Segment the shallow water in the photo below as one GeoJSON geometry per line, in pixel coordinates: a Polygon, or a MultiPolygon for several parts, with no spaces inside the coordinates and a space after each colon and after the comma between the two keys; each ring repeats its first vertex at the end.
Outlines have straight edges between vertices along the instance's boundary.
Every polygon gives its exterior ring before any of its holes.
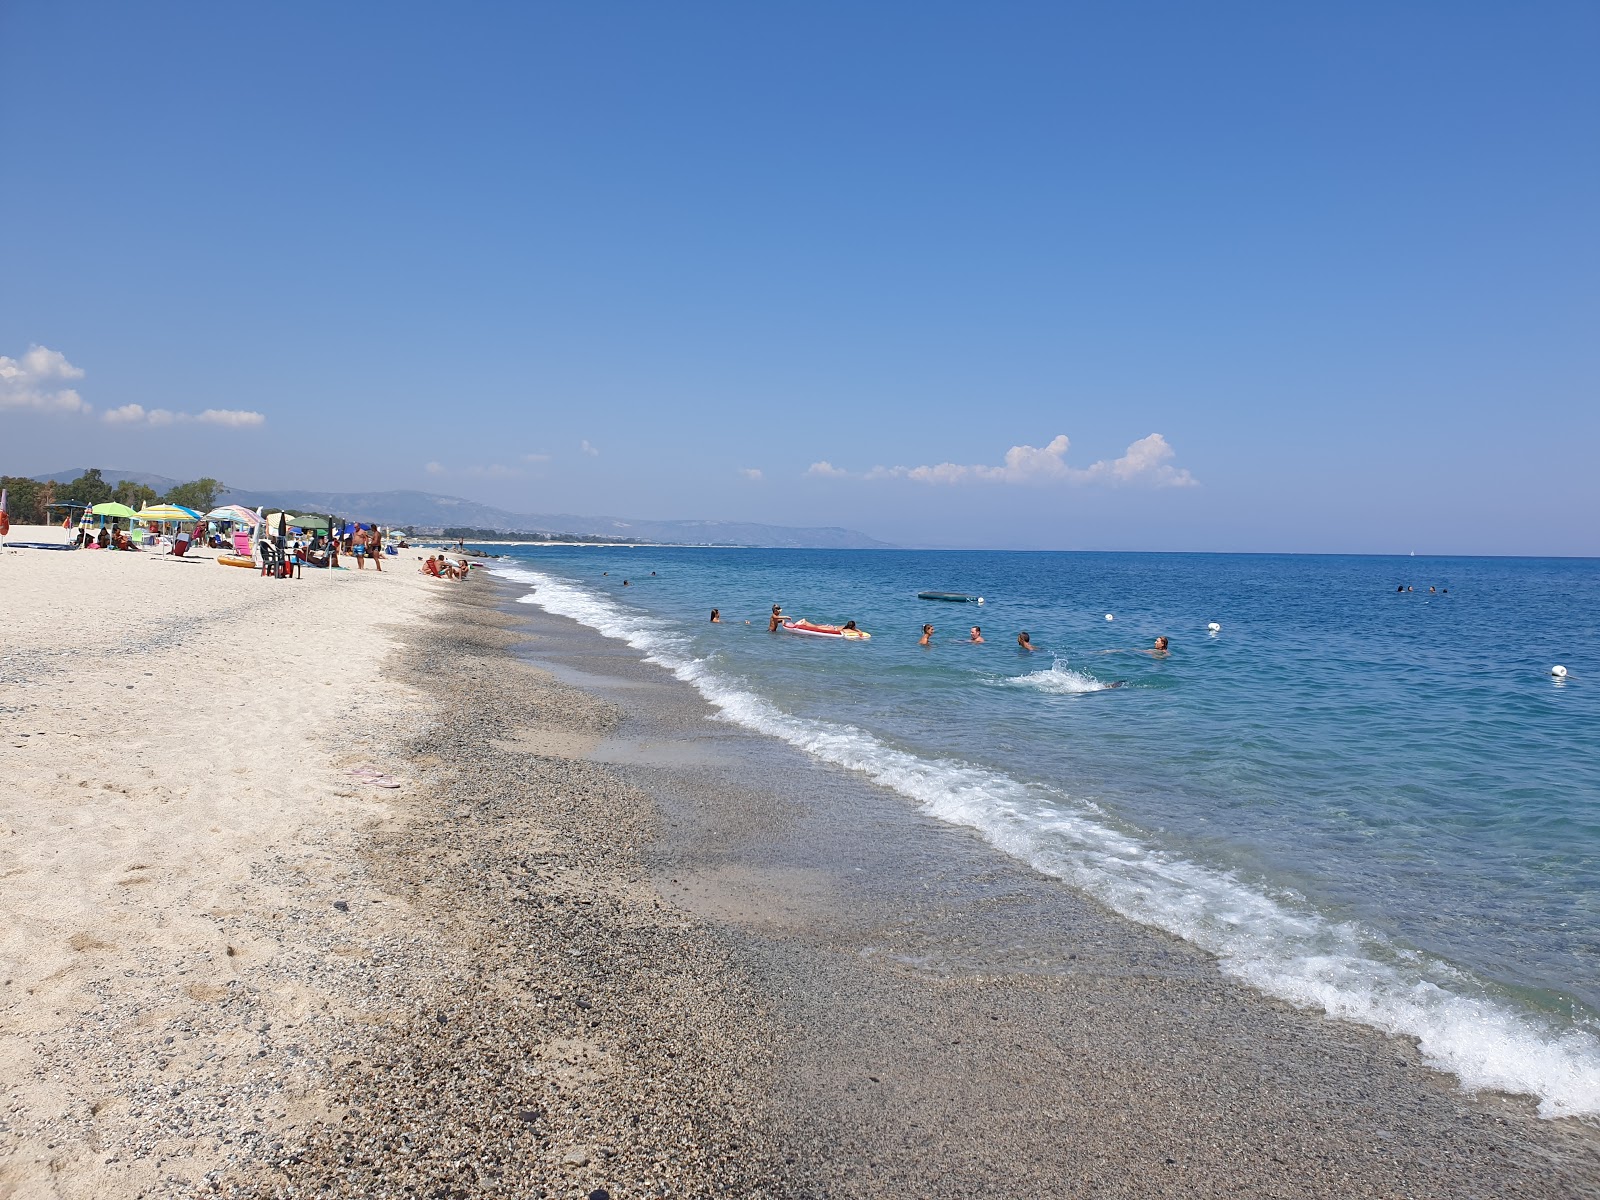
{"type": "Polygon", "coordinates": [[[997,847],[1094,894],[1128,917],[1172,931],[1217,954],[1225,969],[1288,1001],[1419,1038],[1424,1054],[1471,1086],[1531,1093],[1548,1115],[1600,1112],[1600,759],[1593,742],[1600,725],[1600,561],[1568,560],[583,548],[521,549],[494,570],[536,588],[529,600],[618,638],[695,685],[724,716],[896,790],[941,819],[978,828],[997,847]],[[875,636],[865,644],[767,634],[766,613],[775,601],[790,615],[832,622],[854,619],[875,636]],[[917,601],[924,588],[983,594],[983,606],[917,601]],[[1143,653],[1158,632],[1173,639],[1165,659],[1143,653]],[[938,626],[933,646],[916,645],[922,622],[938,626]],[[1025,628],[1040,651],[1026,656],[1014,644],[1025,628]],[[970,624],[983,625],[986,644],[967,641],[970,624]]]}

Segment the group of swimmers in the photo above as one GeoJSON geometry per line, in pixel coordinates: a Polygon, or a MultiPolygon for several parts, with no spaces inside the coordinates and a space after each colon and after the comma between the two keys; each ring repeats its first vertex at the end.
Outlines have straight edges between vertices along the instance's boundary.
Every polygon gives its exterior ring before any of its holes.
{"type": "MultiPolygon", "coordinates": [[[[1101,653],[1135,652],[1148,654],[1154,657],[1166,657],[1169,652],[1169,639],[1165,634],[1155,638],[1153,646],[1149,649],[1119,650],[1106,650],[1101,653]]],[[[782,628],[786,619],[779,604],[774,604],[769,615],[768,632],[777,632],[782,628]]],[[[1016,642],[1019,652],[1030,654],[1037,652],[1038,648],[1032,643],[1030,632],[1022,631],[1017,636],[1016,642]]],[[[926,648],[932,646],[935,626],[931,624],[923,624],[918,644],[926,648]]],[[[982,644],[986,642],[980,626],[972,625],[965,641],[969,644],[982,644]]],[[[723,621],[719,608],[711,608],[709,623],[720,625],[723,621]]],[[[858,628],[854,619],[837,628],[853,631],[858,628]]]]}
{"type": "MultiPolygon", "coordinates": [[[[1397,593],[1411,593],[1415,590],[1413,586],[1407,585],[1398,585],[1396,589],[1397,593]]],[[[1430,585],[1427,590],[1429,593],[1448,594],[1448,588],[1440,588],[1430,585]]]]}

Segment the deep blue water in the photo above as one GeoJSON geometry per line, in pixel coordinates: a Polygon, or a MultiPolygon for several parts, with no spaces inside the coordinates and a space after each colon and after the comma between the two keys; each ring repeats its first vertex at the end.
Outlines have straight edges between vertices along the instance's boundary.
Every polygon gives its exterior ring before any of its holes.
{"type": "Polygon", "coordinates": [[[1226,969],[1275,996],[1418,1038],[1425,1054],[1470,1085],[1538,1095],[1547,1114],[1600,1112],[1600,561],[1299,556],[581,548],[520,548],[495,570],[537,587],[530,600],[624,640],[695,685],[733,719],[897,790],[938,818],[979,828],[997,847],[1094,894],[1129,917],[1173,931],[1215,952],[1226,969]],[[793,616],[860,623],[871,642],[843,643],[766,632],[771,603],[793,616]],[[917,601],[924,588],[982,594],[983,606],[917,601]],[[1158,633],[1172,639],[1166,658],[1145,653],[1158,633]],[[938,627],[932,647],[916,644],[924,621],[938,627]],[[1018,652],[1018,631],[1029,631],[1039,653],[1018,652]],[[985,645],[967,641],[971,624],[983,626],[985,645]]]}

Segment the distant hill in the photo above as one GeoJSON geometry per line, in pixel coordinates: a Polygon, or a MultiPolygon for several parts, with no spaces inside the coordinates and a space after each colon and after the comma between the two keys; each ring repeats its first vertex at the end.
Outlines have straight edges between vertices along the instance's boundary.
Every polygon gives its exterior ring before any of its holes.
{"type": "MultiPolygon", "coordinates": [[[[859,532],[835,527],[787,527],[748,522],[704,520],[651,520],[565,514],[519,514],[461,498],[409,490],[362,493],[228,489],[219,502],[296,512],[323,513],[356,520],[367,520],[424,531],[437,531],[449,527],[489,529],[504,533],[576,534],[591,537],[611,537],[677,544],[840,549],[886,548],[891,545],[859,532]]],[[[103,478],[113,485],[125,479],[163,491],[181,482],[147,472],[102,469],[103,478]]],[[[42,481],[67,482],[83,474],[82,468],[35,476],[42,481]]]]}

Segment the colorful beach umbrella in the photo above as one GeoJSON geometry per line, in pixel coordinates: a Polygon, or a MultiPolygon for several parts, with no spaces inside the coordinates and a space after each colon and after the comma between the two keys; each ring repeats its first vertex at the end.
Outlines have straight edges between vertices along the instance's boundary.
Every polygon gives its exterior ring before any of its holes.
{"type": "Polygon", "coordinates": [[[261,524],[261,518],[259,514],[240,505],[227,505],[212,510],[205,514],[205,519],[215,521],[225,521],[254,526],[261,524]]]}
{"type": "Polygon", "coordinates": [[[168,504],[157,504],[148,506],[132,516],[141,521],[187,521],[200,520],[202,516],[196,511],[184,506],[168,504]]]}

